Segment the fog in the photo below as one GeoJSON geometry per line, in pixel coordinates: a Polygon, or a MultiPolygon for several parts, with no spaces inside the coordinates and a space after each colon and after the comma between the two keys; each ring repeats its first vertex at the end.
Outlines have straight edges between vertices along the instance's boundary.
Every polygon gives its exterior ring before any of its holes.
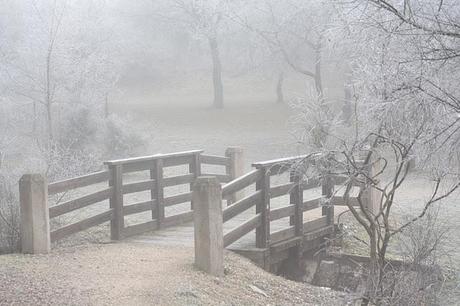
{"type": "Polygon", "coordinates": [[[422,220],[433,207],[456,232],[459,225],[448,216],[458,211],[460,171],[460,6],[456,0],[383,1],[377,0],[338,1],[334,0],[207,0],[111,0],[0,0],[0,253],[16,251],[19,237],[18,181],[24,173],[40,173],[52,182],[101,170],[106,160],[198,149],[220,156],[227,147],[238,146],[245,149],[246,170],[250,170],[253,162],[319,152],[330,157],[317,164],[327,163],[329,173],[339,166],[348,170],[341,174],[352,184],[356,157],[365,154],[367,162],[381,159],[385,166],[375,181],[389,183],[382,191],[387,202],[382,201],[382,215],[396,215],[401,229],[412,224],[422,220]],[[407,175],[415,162],[416,174],[407,175]],[[389,214],[394,200],[396,208],[389,214]]]}

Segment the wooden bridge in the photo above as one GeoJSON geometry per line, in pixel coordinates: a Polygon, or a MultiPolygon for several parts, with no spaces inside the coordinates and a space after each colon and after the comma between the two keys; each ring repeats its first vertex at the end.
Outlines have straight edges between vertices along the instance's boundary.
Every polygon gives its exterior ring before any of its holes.
{"type": "MultiPolygon", "coordinates": [[[[305,160],[306,156],[300,156],[251,164],[253,169],[245,174],[241,148],[229,148],[224,156],[205,155],[201,150],[156,155],[105,162],[106,170],[49,184],[39,175],[25,175],[20,181],[22,237],[22,251],[28,253],[39,253],[48,252],[52,243],[74,234],[102,224],[110,224],[110,236],[112,240],[129,239],[133,241],[156,244],[174,244],[193,245],[193,232],[194,205],[192,188],[198,177],[216,177],[222,185],[219,190],[219,200],[222,204],[223,246],[249,258],[267,270],[276,271],[282,262],[292,256],[301,256],[305,252],[318,249],[321,245],[334,231],[334,206],[347,204],[334,191],[334,186],[343,183],[344,178],[330,175],[312,179],[308,179],[292,165],[305,160]]],[[[356,196],[347,200],[357,206],[356,196]]]]}

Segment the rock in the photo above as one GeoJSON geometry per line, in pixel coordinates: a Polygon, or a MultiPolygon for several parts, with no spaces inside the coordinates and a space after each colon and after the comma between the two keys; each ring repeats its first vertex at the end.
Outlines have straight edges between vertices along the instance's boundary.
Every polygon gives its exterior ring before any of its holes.
{"type": "Polygon", "coordinates": [[[268,297],[268,295],[261,289],[256,286],[252,285],[249,285],[250,289],[256,293],[257,293],[266,297],[268,297]]]}
{"type": "Polygon", "coordinates": [[[324,287],[334,288],[338,278],[340,269],[339,270],[339,265],[333,261],[325,261],[325,260],[320,263],[318,271],[316,274],[317,276],[315,281],[315,285],[319,286],[324,287]]]}
{"type": "Polygon", "coordinates": [[[305,258],[303,262],[305,266],[304,267],[305,273],[303,277],[303,281],[308,283],[312,283],[317,272],[319,263],[317,260],[306,259],[305,258]]]}

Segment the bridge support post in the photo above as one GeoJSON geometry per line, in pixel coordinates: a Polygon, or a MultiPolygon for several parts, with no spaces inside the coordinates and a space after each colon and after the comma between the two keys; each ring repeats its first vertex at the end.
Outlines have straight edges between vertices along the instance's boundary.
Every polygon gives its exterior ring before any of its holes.
{"type": "Polygon", "coordinates": [[[193,188],[194,218],[194,235],[195,257],[195,265],[200,269],[214,276],[223,276],[224,269],[223,266],[223,251],[224,247],[223,238],[222,192],[220,183],[216,177],[202,176],[197,178],[193,188]]]}
{"type": "Polygon", "coordinates": [[[109,186],[113,188],[111,198],[110,196],[109,202],[110,208],[113,209],[113,217],[110,224],[111,240],[118,240],[122,239],[122,234],[124,226],[123,201],[122,183],[123,169],[123,165],[110,165],[109,168],[110,173],[109,186]]]}
{"type": "MultiPolygon", "coordinates": [[[[245,174],[244,167],[244,150],[240,147],[228,147],[225,152],[225,156],[230,159],[230,166],[227,166],[227,170],[226,172],[230,174],[231,180],[233,180],[245,174]]],[[[228,201],[228,205],[237,201],[241,200],[245,195],[244,191],[239,191],[232,196],[228,201]]]]}
{"type": "Polygon", "coordinates": [[[44,177],[38,174],[25,174],[19,181],[20,204],[21,218],[21,228],[20,232],[21,240],[21,249],[23,253],[37,254],[40,253],[48,253],[50,250],[50,231],[49,216],[47,181],[44,177]]]}

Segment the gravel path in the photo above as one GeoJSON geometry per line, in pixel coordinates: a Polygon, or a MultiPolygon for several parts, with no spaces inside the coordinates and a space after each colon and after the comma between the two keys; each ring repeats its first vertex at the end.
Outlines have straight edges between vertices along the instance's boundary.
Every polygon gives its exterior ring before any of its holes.
{"type": "Polygon", "coordinates": [[[135,243],[118,243],[101,245],[87,245],[76,247],[55,249],[50,255],[10,255],[0,256],[0,305],[190,305],[342,305],[342,294],[326,289],[289,281],[283,278],[272,275],[258,268],[248,261],[230,252],[225,255],[226,275],[222,278],[215,278],[196,270],[193,265],[193,249],[176,247],[164,247],[135,243]]]}

